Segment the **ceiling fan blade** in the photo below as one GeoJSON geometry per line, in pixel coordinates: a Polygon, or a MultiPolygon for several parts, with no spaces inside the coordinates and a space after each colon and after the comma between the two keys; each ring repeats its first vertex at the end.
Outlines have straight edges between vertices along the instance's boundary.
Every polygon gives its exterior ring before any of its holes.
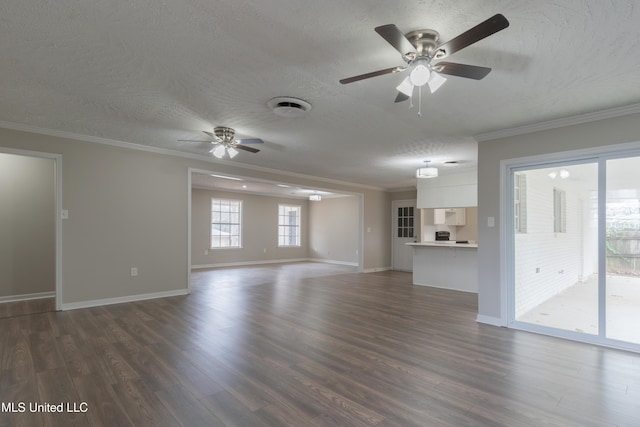
{"type": "Polygon", "coordinates": [[[254,153],[258,153],[260,150],[255,148],[243,145],[237,144],[233,145],[234,148],[254,153]]]}
{"type": "Polygon", "coordinates": [[[264,143],[264,141],[260,139],[240,139],[236,141],[240,144],[260,144],[264,143]]]}
{"type": "Polygon", "coordinates": [[[396,103],[403,102],[410,99],[410,97],[403,93],[399,91],[394,101],[396,103]]]}
{"type": "Polygon", "coordinates": [[[439,73],[444,74],[467,78],[478,80],[482,79],[488,75],[492,68],[477,66],[447,62],[440,62],[433,66],[432,65],[433,70],[439,73]]]}
{"type": "Polygon", "coordinates": [[[417,55],[416,48],[394,24],[380,26],[375,28],[375,31],[397,50],[405,57],[411,56],[415,57],[417,55]]]}
{"type": "Polygon", "coordinates": [[[405,70],[407,67],[397,66],[381,70],[359,75],[347,78],[340,80],[340,84],[346,84],[366,79],[387,74],[400,72],[405,70]]]}
{"type": "Polygon", "coordinates": [[[204,131],[202,132],[204,133],[212,138],[217,139],[217,138],[212,132],[204,131]]]}
{"type": "Polygon", "coordinates": [[[491,35],[508,27],[510,22],[501,14],[497,14],[492,17],[459,35],[453,39],[439,45],[436,49],[436,58],[443,58],[456,52],[491,35]]]}
{"type": "Polygon", "coordinates": [[[176,140],[179,142],[186,142],[203,143],[215,143],[215,141],[205,140],[176,140]]]}

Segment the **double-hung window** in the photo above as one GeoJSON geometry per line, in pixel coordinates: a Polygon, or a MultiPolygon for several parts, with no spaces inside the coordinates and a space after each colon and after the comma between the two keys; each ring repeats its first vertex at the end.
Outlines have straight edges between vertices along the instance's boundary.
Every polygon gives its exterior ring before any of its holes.
{"type": "Polygon", "coordinates": [[[278,223],[278,247],[297,247],[301,246],[300,233],[300,228],[301,206],[279,204],[278,223]]]}
{"type": "Polygon", "coordinates": [[[237,200],[211,198],[211,249],[229,249],[242,247],[241,233],[242,225],[242,201],[237,200]]]}

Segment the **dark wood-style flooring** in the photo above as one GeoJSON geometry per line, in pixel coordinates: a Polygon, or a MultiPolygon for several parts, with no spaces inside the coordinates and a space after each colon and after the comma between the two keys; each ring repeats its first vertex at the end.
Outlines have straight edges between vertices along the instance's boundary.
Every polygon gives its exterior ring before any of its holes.
{"type": "Polygon", "coordinates": [[[0,319],[0,382],[0,426],[299,426],[371,426],[390,427],[431,426],[640,426],[640,355],[475,323],[477,306],[476,295],[411,285],[411,274],[396,272],[357,274],[349,267],[309,263],[292,264],[199,271],[193,273],[193,294],[186,296],[60,312],[33,314],[0,319]],[[29,404],[68,404],[87,412],[30,413],[29,404]],[[25,403],[25,413],[7,413],[8,404],[25,403]]]}

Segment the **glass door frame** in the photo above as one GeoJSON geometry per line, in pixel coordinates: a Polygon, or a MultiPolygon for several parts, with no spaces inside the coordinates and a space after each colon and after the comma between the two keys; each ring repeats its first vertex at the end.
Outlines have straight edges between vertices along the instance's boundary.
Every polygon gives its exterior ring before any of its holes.
{"type": "Polygon", "coordinates": [[[608,338],[606,334],[606,216],[607,196],[606,182],[607,172],[607,161],[617,159],[632,157],[640,157],[640,149],[614,150],[603,147],[599,150],[588,150],[508,160],[501,162],[502,180],[501,215],[505,220],[501,221],[502,261],[502,324],[506,327],[604,346],[640,352],[640,345],[608,338]],[[514,179],[515,173],[538,169],[584,164],[596,163],[598,167],[597,187],[598,237],[598,334],[596,335],[522,322],[515,319],[515,242],[514,179]]]}

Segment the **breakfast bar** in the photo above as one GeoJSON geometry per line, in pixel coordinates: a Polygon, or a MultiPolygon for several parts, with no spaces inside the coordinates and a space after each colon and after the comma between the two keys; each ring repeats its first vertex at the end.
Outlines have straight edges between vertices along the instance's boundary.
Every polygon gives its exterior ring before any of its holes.
{"type": "Polygon", "coordinates": [[[436,242],[406,243],[413,247],[413,284],[477,293],[478,289],[478,279],[477,244],[473,243],[457,243],[453,241],[436,242]]]}

